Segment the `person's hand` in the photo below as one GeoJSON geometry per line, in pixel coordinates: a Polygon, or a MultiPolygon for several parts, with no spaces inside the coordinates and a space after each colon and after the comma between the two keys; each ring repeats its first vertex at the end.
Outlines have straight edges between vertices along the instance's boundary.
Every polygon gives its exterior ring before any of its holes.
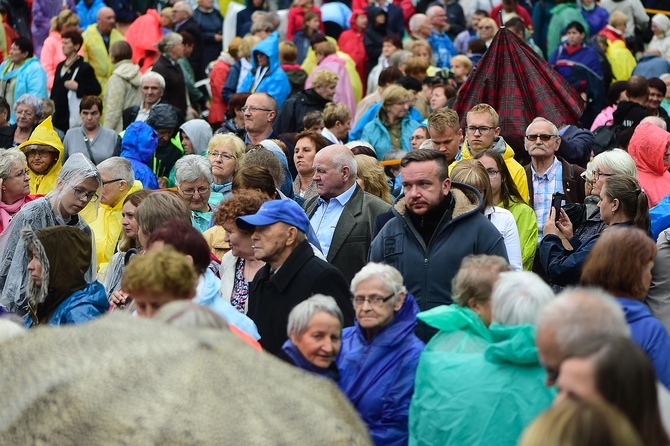
{"type": "Polygon", "coordinates": [[[573,230],[573,226],[565,210],[561,208],[560,211],[559,221],[555,223],[558,229],[566,239],[570,239],[574,236],[573,230]]]}
{"type": "Polygon", "coordinates": [[[214,38],[216,42],[221,42],[222,40],[222,35],[220,34],[216,34],[215,33],[214,38]]]}
{"type": "Polygon", "coordinates": [[[128,298],[128,294],[120,290],[116,290],[118,291],[114,291],[111,297],[110,304],[115,308],[122,308],[125,306],[127,298],[128,298]]]}
{"type": "Polygon", "coordinates": [[[555,210],[552,206],[549,214],[547,217],[545,224],[543,228],[543,234],[545,237],[550,234],[553,234],[561,237],[562,235],[561,231],[558,228],[555,222],[556,218],[555,217],[555,210]]]}
{"type": "Polygon", "coordinates": [[[157,179],[158,181],[159,188],[163,189],[168,188],[168,179],[165,177],[160,177],[157,179]]]}
{"type": "Polygon", "coordinates": [[[75,91],[78,89],[78,84],[76,81],[72,80],[69,80],[64,82],[64,85],[68,90],[75,91]]]}

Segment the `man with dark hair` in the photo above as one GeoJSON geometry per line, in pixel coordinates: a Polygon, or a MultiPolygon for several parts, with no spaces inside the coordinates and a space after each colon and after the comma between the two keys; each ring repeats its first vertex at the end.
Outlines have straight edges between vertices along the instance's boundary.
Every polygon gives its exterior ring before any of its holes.
{"type": "Polygon", "coordinates": [[[613,115],[613,126],[620,126],[625,131],[628,129],[634,130],[643,118],[649,116],[649,112],[647,108],[647,103],[649,96],[649,83],[647,79],[638,75],[634,75],[627,81],[626,94],[629,100],[620,101],[613,115]]]}
{"type": "Polygon", "coordinates": [[[649,94],[646,106],[650,116],[658,117],[666,121],[667,128],[670,128],[670,119],[666,110],[660,106],[667,92],[667,87],[664,81],[657,77],[648,78],[649,88],[649,94]]]}
{"type": "MultiPolygon", "coordinates": [[[[412,293],[422,311],[438,306],[452,303],[451,282],[465,256],[473,254],[497,255],[508,258],[501,233],[479,212],[483,204],[481,197],[472,187],[458,183],[452,183],[448,175],[448,163],[442,152],[430,149],[414,150],[403,157],[401,164],[402,184],[405,194],[399,198],[391,212],[393,216],[383,227],[372,243],[370,251],[370,261],[387,263],[400,271],[403,275],[408,292],[412,293]]],[[[417,334],[425,342],[436,332],[419,322],[417,334]]]]}

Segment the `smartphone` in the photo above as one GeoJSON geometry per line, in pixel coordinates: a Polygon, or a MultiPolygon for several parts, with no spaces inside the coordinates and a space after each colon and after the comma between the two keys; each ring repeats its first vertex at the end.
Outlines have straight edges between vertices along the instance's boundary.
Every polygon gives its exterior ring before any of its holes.
{"type": "Polygon", "coordinates": [[[555,212],[555,219],[556,223],[559,219],[560,215],[560,210],[562,206],[563,199],[564,195],[560,192],[555,192],[552,196],[552,207],[554,208],[555,212]]]}

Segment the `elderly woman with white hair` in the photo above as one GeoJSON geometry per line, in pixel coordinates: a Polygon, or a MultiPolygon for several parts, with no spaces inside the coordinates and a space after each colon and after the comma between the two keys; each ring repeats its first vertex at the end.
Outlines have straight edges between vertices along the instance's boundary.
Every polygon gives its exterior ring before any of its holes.
{"type": "Polygon", "coordinates": [[[550,405],[556,393],[554,388],[544,387],[545,372],[539,362],[535,340],[535,325],[543,308],[555,297],[552,291],[534,272],[502,272],[491,296],[492,323],[488,330],[489,343],[481,352],[460,352],[458,343],[451,352],[430,349],[431,341],[422,355],[417,369],[414,394],[409,414],[410,444],[478,444],[515,445],[525,426],[550,405]]]}
{"type": "Polygon", "coordinates": [[[8,127],[3,128],[0,134],[0,148],[7,148],[17,146],[29,139],[33,131],[41,119],[44,113],[44,107],[41,99],[34,95],[30,94],[24,94],[19,97],[13,105],[12,109],[16,117],[16,122],[8,127]]]}
{"type": "Polygon", "coordinates": [[[315,374],[337,380],[339,379],[339,374],[334,361],[340,350],[342,338],[343,315],[334,298],[321,294],[317,294],[295,306],[289,315],[287,331],[288,339],[283,345],[280,357],[300,368],[315,374]]]}
{"type": "MultiPolygon", "coordinates": [[[[85,232],[88,236],[92,236],[92,230],[78,214],[91,202],[96,202],[100,196],[102,183],[99,171],[83,154],[77,153],[70,157],[64,165],[58,176],[56,187],[48,194],[25,205],[14,217],[9,226],[2,235],[0,247],[0,287],[1,291],[0,304],[8,310],[23,316],[27,314],[26,288],[28,276],[27,270],[29,253],[20,235],[22,227],[29,225],[33,231],[52,226],[74,226],[85,232]]],[[[96,265],[95,250],[92,249],[92,258],[86,276],[87,281],[93,281],[96,265]]]]}
{"type": "Polygon", "coordinates": [[[30,178],[27,166],[27,160],[25,154],[21,151],[15,148],[11,149],[0,151],[0,234],[6,228],[14,215],[27,203],[34,200],[37,197],[30,195],[30,178]]]}
{"type": "Polygon", "coordinates": [[[212,191],[211,185],[214,180],[212,172],[212,166],[209,160],[199,155],[187,155],[177,161],[175,165],[175,180],[179,194],[182,199],[189,208],[191,212],[192,225],[202,233],[209,227],[212,216],[213,208],[217,206],[223,199],[223,195],[212,191]]]}
{"type": "Polygon", "coordinates": [[[648,47],[648,50],[658,50],[662,59],[670,59],[670,19],[664,14],[655,14],[651,20],[651,28],[653,35],[648,47]]]}
{"type": "Polygon", "coordinates": [[[161,54],[152,67],[152,71],[162,75],[165,81],[165,87],[161,102],[166,103],[175,107],[185,115],[187,111],[187,91],[183,73],[177,61],[184,56],[184,48],[182,36],[178,33],[170,32],[162,37],[157,46],[161,54]]]}
{"type": "Polygon", "coordinates": [[[351,283],[356,320],[354,327],[347,327],[343,332],[341,352],[336,361],[341,375],[339,386],[355,407],[368,428],[375,445],[399,445],[408,443],[408,410],[414,387],[414,378],[420,355],[425,345],[414,333],[419,309],[412,295],[407,293],[402,276],[398,270],[386,264],[369,263],[354,276],[351,283]]]}

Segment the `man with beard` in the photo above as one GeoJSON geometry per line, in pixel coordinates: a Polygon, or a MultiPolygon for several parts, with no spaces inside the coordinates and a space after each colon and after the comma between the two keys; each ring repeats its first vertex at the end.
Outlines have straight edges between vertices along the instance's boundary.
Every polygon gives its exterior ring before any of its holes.
{"type": "MultiPolygon", "coordinates": [[[[536,117],[526,129],[525,147],[531,158],[531,163],[525,166],[530,194],[530,206],[534,208],[538,221],[538,228],[543,228],[552,206],[552,195],[556,192],[562,192],[566,203],[583,203],[585,196],[584,179],[580,176],[584,169],[574,164],[570,164],[562,158],[555,155],[562,143],[556,126],[545,118],[536,117]]],[[[538,236],[542,239],[542,229],[538,236]]]]}
{"type": "MultiPolygon", "coordinates": [[[[441,305],[452,304],[451,282],[465,256],[478,254],[497,255],[507,259],[507,254],[501,234],[480,211],[483,205],[481,197],[472,187],[458,183],[452,183],[449,178],[447,161],[443,153],[432,149],[414,150],[403,157],[401,164],[402,184],[405,194],[399,198],[392,210],[393,216],[374,239],[370,249],[370,262],[388,263],[402,273],[408,292],[414,295],[417,303],[422,311],[441,305]]],[[[416,335],[426,343],[436,331],[420,322],[416,330],[416,335]]]]}

